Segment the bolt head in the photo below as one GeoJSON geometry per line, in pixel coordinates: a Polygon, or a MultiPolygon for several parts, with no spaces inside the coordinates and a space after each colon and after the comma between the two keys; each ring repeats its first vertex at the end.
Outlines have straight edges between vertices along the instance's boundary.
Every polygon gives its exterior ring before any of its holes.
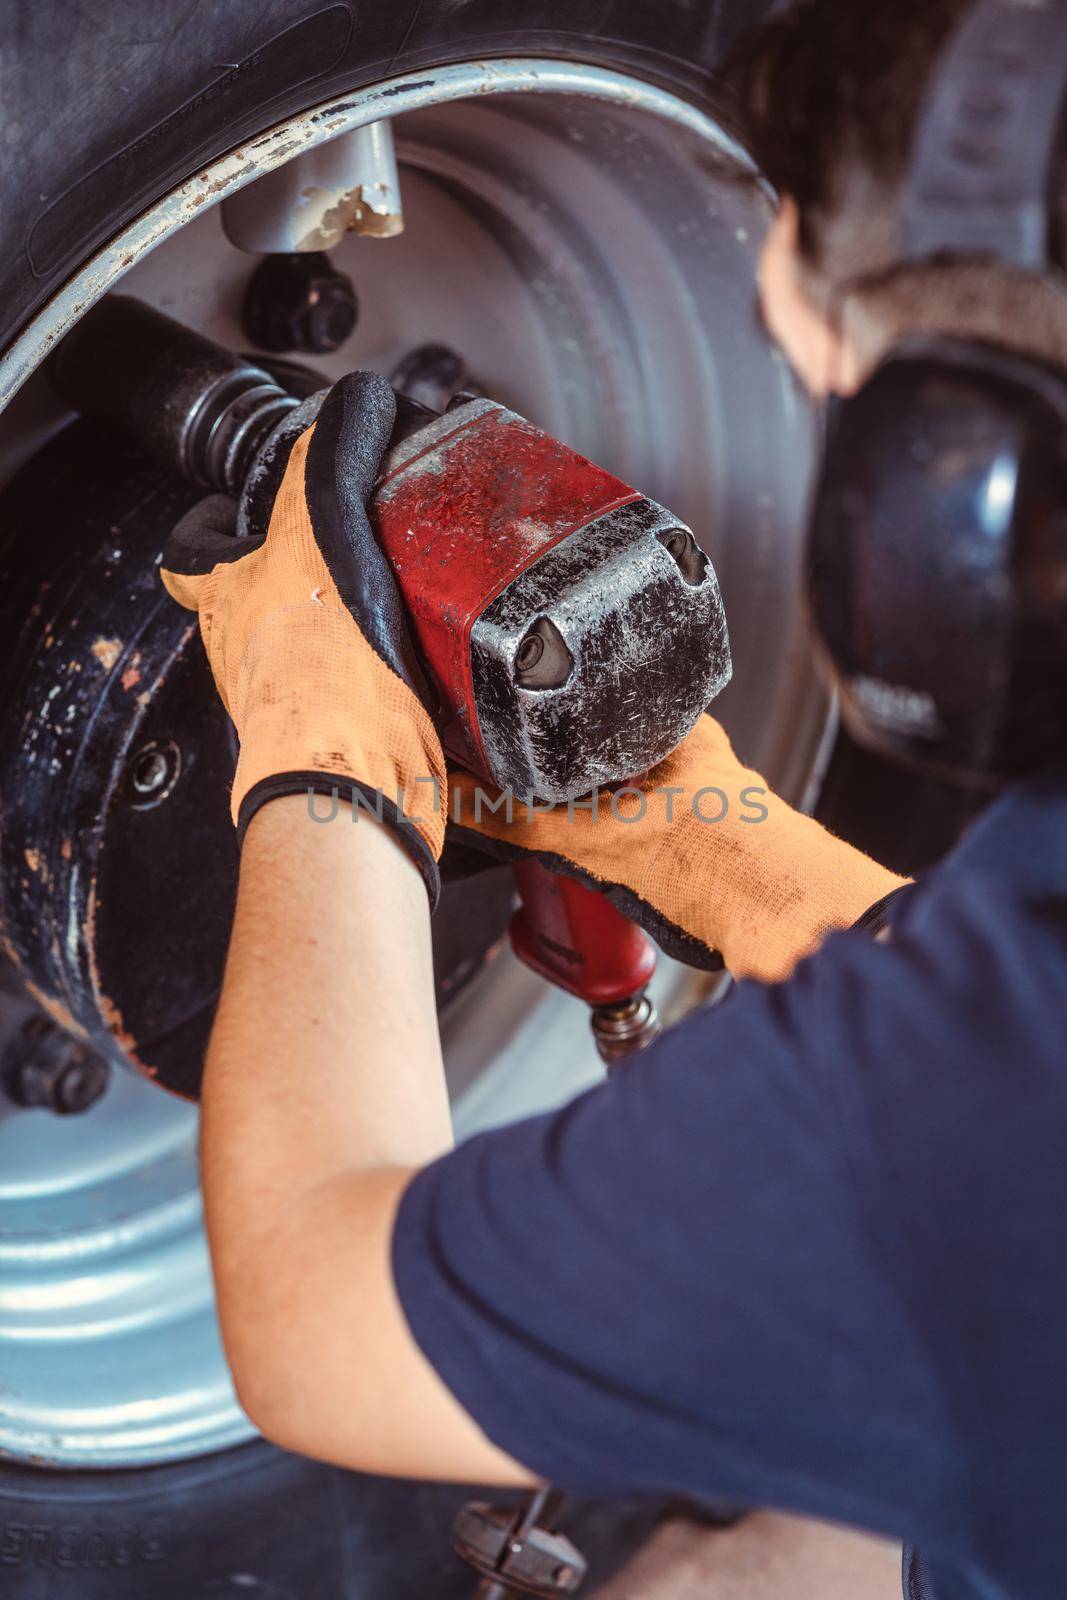
{"type": "Polygon", "coordinates": [[[358,300],[350,278],[336,270],[323,252],[268,255],[251,276],[245,294],[242,317],[245,334],[258,348],[276,353],[328,354],[338,350],[354,332],[359,316],[358,300]]]}
{"type": "Polygon", "coordinates": [[[87,1051],[75,1051],[68,1065],[59,1074],[54,1087],[53,1098],[53,1108],[59,1114],[76,1114],[85,1111],[103,1095],[109,1080],[109,1070],[106,1063],[100,1058],[87,1051]]]}
{"type": "Polygon", "coordinates": [[[8,1045],[0,1065],[0,1077],[11,1100],[22,1107],[44,1109],[60,1115],[82,1113],[101,1098],[108,1085],[111,1071],[106,1061],[45,1017],[33,1016],[26,1021],[8,1045]]]}
{"type": "Polygon", "coordinates": [[[169,797],[181,772],[181,751],[172,739],[151,740],[134,754],[128,770],[129,791],[132,804],[142,810],[154,806],[169,797]]]}
{"type": "Polygon", "coordinates": [[[598,1052],[609,1069],[623,1060],[648,1048],[662,1030],[662,1022],[654,1005],[647,996],[641,995],[619,1005],[594,1007],[591,1017],[592,1028],[598,1052]]]}

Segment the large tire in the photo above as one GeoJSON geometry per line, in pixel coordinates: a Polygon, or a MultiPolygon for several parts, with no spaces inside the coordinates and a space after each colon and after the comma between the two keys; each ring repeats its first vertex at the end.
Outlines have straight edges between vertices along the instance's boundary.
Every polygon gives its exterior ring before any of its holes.
{"type": "Polygon", "coordinates": [[[0,271],[0,345],[6,345],[25,322],[94,250],[171,188],[226,150],[295,112],[343,92],[417,68],[498,55],[553,56],[627,70],[707,106],[714,97],[712,70],[739,29],[773,7],[765,0],[507,0],[370,0],[309,5],[306,0],[194,0],[179,7],[152,6],[145,0],[117,0],[90,13],[71,0],[45,6],[19,0],[8,7],[8,28],[19,48],[4,51],[0,80],[5,130],[4,259],[0,271]]]}
{"type": "MultiPolygon", "coordinates": [[[[0,346],[5,346],[101,245],[170,189],[231,147],[310,105],[402,72],[495,55],[551,56],[621,69],[713,108],[715,65],[739,30],[772,8],[767,0],[485,0],[325,0],[193,0],[176,8],[129,0],[89,9],[68,0],[46,6],[17,0],[9,6],[0,90],[4,128],[3,224],[6,247],[0,269],[0,346]]],[[[136,1600],[251,1593],[282,1600],[400,1600],[407,1596],[461,1597],[472,1592],[471,1577],[447,1553],[448,1524],[463,1497],[458,1491],[388,1484],[334,1471],[254,1445],[197,1462],[127,1472],[55,1473],[12,1464],[0,1468],[0,1592],[26,1600],[136,1600]]],[[[649,1513],[619,1510],[577,1516],[570,1526],[604,1571],[648,1521],[649,1513]]]]}

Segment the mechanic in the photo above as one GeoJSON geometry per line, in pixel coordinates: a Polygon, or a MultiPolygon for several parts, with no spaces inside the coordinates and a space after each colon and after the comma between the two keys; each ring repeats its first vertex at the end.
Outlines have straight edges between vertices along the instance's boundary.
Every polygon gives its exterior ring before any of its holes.
{"type": "MultiPolygon", "coordinates": [[[[1061,1507],[1067,1498],[1067,1073],[1067,772],[1057,765],[1001,794],[941,868],[911,887],[769,794],[758,826],[735,805],[718,827],[699,822],[687,800],[700,788],[763,789],[710,717],[649,780],[641,817],[476,812],[474,780],[447,772],[434,728],[407,675],[405,620],[363,511],[392,425],[392,397],[383,381],[357,374],[339,383],[293,452],[265,545],[205,574],[168,573],[170,592],[199,611],[208,656],[241,742],[233,799],[243,838],[239,901],[203,1094],[203,1184],[223,1337],[242,1405],[264,1434],[289,1449],[369,1472],[524,1486],[544,1479],[591,1495],[684,1494],[823,1518],[919,1546],[905,1567],[915,1597],[1062,1596],[1067,1562],[1061,1507]],[[447,825],[424,780],[449,786],[449,827],[496,850],[536,852],[626,890],[649,926],[675,925],[720,952],[741,983],[725,1005],[686,1020],[608,1082],[561,1111],[452,1145],[431,976],[430,909],[447,825]],[[309,789],[421,796],[386,822],[309,821],[309,789]],[[337,550],[352,551],[337,588],[337,550]]],[[[813,0],[771,22],[740,49],[735,69],[748,143],[781,198],[762,261],[759,293],[766,325],[814,395],[854,394],[901,332],[941,330],[1067,363],[1067,298],[1024,274],[966,260],[895,268],[883,255],[925,88],[967,0],[813,0]]]]}

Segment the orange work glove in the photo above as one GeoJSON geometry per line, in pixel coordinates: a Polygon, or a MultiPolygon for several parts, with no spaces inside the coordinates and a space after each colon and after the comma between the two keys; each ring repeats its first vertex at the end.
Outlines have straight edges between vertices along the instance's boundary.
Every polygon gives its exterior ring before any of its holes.
{"type": "Polygon", "coordinates": [[[524,799],[506,800],[467,773],[451,774],[449,840],[508,860],[535,854],[549,867],[597,886],[670,952],[694,966],[718,966],[717,951],[734,976],[772,982],[787,978],[798,961],[814,951],[829,931],[875,920],[886,899],[907,883],[777,798],[759,775],[740,764],[721,725],[705,715],[688,739],[637,788],[607,793],[571,805],[529,807],[524,799]]]}
{"type": "Polygon", "coordinates": [[[374,538],[366,510],[395,421],[395,398],[384,378],[357,372],[336,383],[324,400],[315,423],[297,438],[263,539],[233,536],[234,506],[222,496],[210,497],[179,524],[164,550],[162,580],[175,600],[199,612],[201,632],[219,692],[238,732],[240,751],[232,793],[232,815],[241,833],[261,805],[287,793],[362,794],[395,832],[417,864],[436,904],[445,820],[440,802],[446,777],[442,748],[425,704],[426,688],[391,569],[374,538]]]}

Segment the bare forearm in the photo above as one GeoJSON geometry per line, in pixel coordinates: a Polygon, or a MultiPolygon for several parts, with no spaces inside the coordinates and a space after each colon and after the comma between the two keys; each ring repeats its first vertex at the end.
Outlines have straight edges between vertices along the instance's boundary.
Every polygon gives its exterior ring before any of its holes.
{"type": "Polygon", "coordinates": [[[390,1205],[399,1177],[449,1148],[451,1133],[434,1004],[427,899],[420,876],[391,837],[367,816],[353,824],[346,809],[328,826],[311,822],[303,796],[269,804],[252,821],[244,847],[238,903],[225,982],[205,1072],[202,1158],[206,1211],[223,1331],[239,1385],[254,1390],[314,1381],[315,1343],[324,1348],[332,1323],[345,1315],[330,1303],[340,1273],[358,1296],[360,1279],[381,1282],[381,1262],[362,1258],[382,1251],[382,1207],[390,1205]]]}
{"type": "Polygon", "coordinates": [[[346,1170],[382,1165],[419,1165],[448,1147],[451,1137],[434,1003],[427,896],[418,873],[393,838],[366,815],[354,822],[347,806],[327,825],[311,821],[304,796],[280,799],[255,815],[244,845],[238,902],[222,997],[209,1050],[205,1083],[205,1178],[214,1185],[250,1150],[258,1171],[268,1147],[278,1188],[288,1193],[346,1170]]]}

